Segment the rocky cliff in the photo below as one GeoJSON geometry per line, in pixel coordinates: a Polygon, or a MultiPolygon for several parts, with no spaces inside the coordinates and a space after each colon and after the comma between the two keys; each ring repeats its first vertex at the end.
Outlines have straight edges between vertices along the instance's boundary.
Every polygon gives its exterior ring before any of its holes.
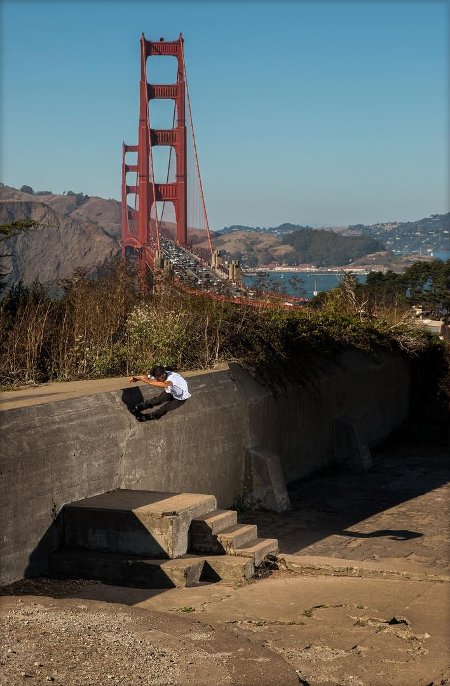
{"type": "Polygon", "coordinates": [[[77,196],[34,195],[15,190],[6,186],[0,189],[0,225],[19,220],[30,219],[38,221],[38,227],[28,230],[0,243],[0,264],[2,272],[6,274],[6,284],[8,288],[21,280],[27,284],[37,279],[43,283],[71,277],[76,269],[81,268],[92,274],[107,260],[119,254],[120,248],[118,241],[120,230],[120,203],[99,198],[89,198],[77,206],[77,196]]]}

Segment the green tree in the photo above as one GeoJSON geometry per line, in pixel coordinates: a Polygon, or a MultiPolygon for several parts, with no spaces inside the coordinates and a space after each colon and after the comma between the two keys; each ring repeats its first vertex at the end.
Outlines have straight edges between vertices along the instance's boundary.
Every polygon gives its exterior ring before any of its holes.
{"type": "Polygon", "coordinates": [[[414,304],[421,304],[427,307],[438,316],[450,313],[450,260],[445,261],[437,260],[430,262],[417,262],[410,266],[403,274],[403,282],[408,300],[414,304]]]}
{"type": "Polygon", "coordinates": [[[29,219],[19,220],[0,225],[0,241],[2,241],[12,237],[30,228],[34,228],[39,225],[37,221],[29,219]]]}

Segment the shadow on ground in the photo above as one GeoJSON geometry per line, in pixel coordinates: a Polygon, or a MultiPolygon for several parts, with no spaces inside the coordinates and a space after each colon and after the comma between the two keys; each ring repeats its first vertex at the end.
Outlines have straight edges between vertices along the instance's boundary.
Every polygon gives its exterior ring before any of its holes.
{"type": "Polygon", "coordinates": [[[240,521],[258,524],[259,535],[278,538],[282,553],[312,554],[351,559],[407,558],[433,562],[447,560],[448,542],[444,530],[447,520],[448,499],[443,491],[450,480],[449,450],[438,446],[388,444],[374,456],[374,466],[366,473],[355,473],[339,468],[332,468],[293,484],[288,487],[293,510],[280,514],[265,512],[249,512],[241,514],[240,521]]]}

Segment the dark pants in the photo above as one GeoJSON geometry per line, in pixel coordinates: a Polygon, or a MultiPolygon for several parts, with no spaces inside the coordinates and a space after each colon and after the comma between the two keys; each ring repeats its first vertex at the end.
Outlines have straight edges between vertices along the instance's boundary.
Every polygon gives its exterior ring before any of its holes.
{"type": "Polygon", "coordinates": [[[167,413],[180,407],[187,401],[183,400],[178,400],[173,397],[172,394],[162,391],[159,395],[146,402],[139,405],[139,410],[141,411],[161,405],[159,409],[154,412],[150,413],[152,417],[162,417],[167,413]]]}

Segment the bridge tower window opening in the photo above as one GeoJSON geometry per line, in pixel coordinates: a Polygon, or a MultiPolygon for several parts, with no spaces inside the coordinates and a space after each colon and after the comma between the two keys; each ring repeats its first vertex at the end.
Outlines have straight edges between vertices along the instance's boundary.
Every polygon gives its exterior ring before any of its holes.
{"type": "MultiPolygon", "coordinates": [[[[178,60],[176,55],[172,55],[170,54],[152,54],[147,57],[146,66],[147,74],[151,75],[151,82],[156,85],[165,84],[173,84],[177,82],[178,66],[178,60]]],[[[170,47],[170,41],[165,44],[170,47]]]]}
{"type": "Polygon", "coordinates": [[[172,129],[175,127],[177,119],[177,112],[176,103],[171,99],[154,99],[149,101],[149,114],[150,124],[152,128],[161,129],[172,129]]]}

